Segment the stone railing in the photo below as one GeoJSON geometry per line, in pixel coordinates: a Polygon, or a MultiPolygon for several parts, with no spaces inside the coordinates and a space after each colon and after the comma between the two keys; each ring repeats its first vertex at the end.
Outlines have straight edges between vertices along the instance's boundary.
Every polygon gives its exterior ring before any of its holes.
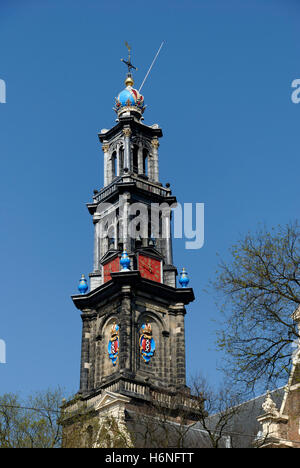
{"type": "Polygon", "coordinates": [[[151,391],[151,399],[158,404],[170,407],[170,408],[175,407],[180,407],[192,410],[198,410],[200,406],[197,398],[186,396],[180,394],[172,395],[165,393],[155,391],[151,391]]]}
{"type": "Polygon", "coordinates": [[[105,187],[101,190],[93,197],[94,201],[94,202],[98,203],[109,196],[116,191],[117,191],[117,182],[118,184],[121,180],[121,177],[117,177],[112,183],[105,187]]]}
{"type": "Polygon", "coordinates": [[[171,408],[179,407],[197,411],[199,408],[199,401],[196,399],[187,395],[179,394],[173,395],[165,392],[161,392],[154,390],[150,390],[148,386],[126,380],[121,380],[103,388],[101,392],[94,397],[90,398],[86,401],[76,401],[65,408],[64,412],[68,414],[75,413],[85,408],[87,409],[95,407],[105,391],[117,393],[121,393],[124,391],[140,397],[147,400],[152,400],[155,404],[171,408]]]}
{"type": "Polygon", "coordinates": [[[103,391],[118,392],[122,392],[122,390],[138,395],[143,396],[150,392],[149,391],[147,386],[133,382],[125,380],[120,381],[107,386],[103,388],[103,391]]]}
{"type": "Polygon", "coordinates": [[[142,385],[131,382],[125,381],[124,384],[125,384],[124,387],[125,391],[126,391],[140,395],[145,395],[147,390],[147,387],[142,385]]]}
{"type": "Polygon", "coordinates": [[[93,198],[96,203],[100,202],[109,196],[117,190],[117,185],[122,183],[126,183],[135,182],[137,187],[141,189],[158,195],[164,197],[170,196],[170,189],[162,187],[155,183],[146,180],[142,180],[138,177],[131,174],[129,175],[125,175],[116,177],[109,185],[105,187],[96,194],[93,198]]]}
{"type": "Polygon", "coordinates": [[[170,195],[170,190],[166,189],[148,181],[141,181],[140,179],[133,177],[132,177],[136,182],[136,186],[141,189],[147,191],[161,196],[162,197],[166,197],[170,195]]]}

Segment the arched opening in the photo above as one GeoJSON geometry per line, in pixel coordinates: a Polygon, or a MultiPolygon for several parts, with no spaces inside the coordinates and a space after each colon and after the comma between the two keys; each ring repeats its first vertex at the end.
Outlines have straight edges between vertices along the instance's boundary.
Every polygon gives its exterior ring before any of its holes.
{"type": "Polygon", "coordinates": [[[111,158],[112,164],[112,176],[113,178],[117,176],[117,156],[116,151],[114,151],[111,158]]]}
{"type": "Polygon", "coordinates": [[[133,172],[137,174],[138,172],[138,147],[139,146],[135,145],[133,147],[133,172]]]}
{"type": "Polygon", "coordinates": [[[142,377],[149,376],[151,381],[155,384],[163,387],[169,385],[166,378],[170,364],[169,360],[164,358],[170,354],[168,338],[163,336],[163,330],[165,329],[165,325],[162,319],[153,311],[142,311],[136,323],[136,340],[137,344],[136,359],[136,366],[138,375],[142,377]],[[143,346],[143,334],[145,339],[150,339],[147,347],[143,346]],[[151,325],[150,333],[149,334],[143,325],[151,325]],[[147,356],[143,355],[143,350],[150,353],[147,360],[147,356]],[[151,342],[151,338],[153,338],[154,343],[151,342]]]}
{"type": "Polygon", "coordinates": [[[117,316],[113,315],[106,320],[99,324],[98,333],[101,338],[99,353],[97,356],[99,376],[100,381],[108,376],[110,376],[118,369],[119,363],[119,325],[117,316]],[[112,350],[110,345],[113,341],[114,345],[112,350]],[[117,325],[117,329],[116,329],[115,325],[117,325]],[[116,341],[118,343],[114,343],[116,341]]]}
{"type": "Polygon", "coordinates": [[[108,229],[108,249],[114,249],[115,245],[115,228],[114,224],[111,224],[108,229]]]}

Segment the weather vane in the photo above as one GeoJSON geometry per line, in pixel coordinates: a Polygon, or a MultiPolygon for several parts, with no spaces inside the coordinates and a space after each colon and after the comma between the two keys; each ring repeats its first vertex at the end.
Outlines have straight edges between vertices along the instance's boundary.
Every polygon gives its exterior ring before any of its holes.
{"type": "MultiPolygon", "coordinates": [[[[127,79],[125,80],[125,84],[131,86],[134,84],[132,75],[131,71],[132,69],[137,70],[137,69],[131,62],[131,46],[127,43],[129,42],[125,41],[125,44],[128,50],[128,60],[121,59],[121,61],[127,65],[128,69],[127,79]]],[[[161,50],[165,42],[163,40],[150,66],[139,89],[139,93],[140,92],[145,83],[150,72],[153,66],[156,61],[161,50]]]]}
{"type": "Polygon", "coordinates": [[[132,69],[137,70],[137,69],[131,62],[131,46],[127,43],[129,42],[125,41],[125,44],[128,50],[128,60],[121,59],[121,61],[125,63],[127,65],[128,69],[128,74],[131,74],[131,71],[132,69]]]}

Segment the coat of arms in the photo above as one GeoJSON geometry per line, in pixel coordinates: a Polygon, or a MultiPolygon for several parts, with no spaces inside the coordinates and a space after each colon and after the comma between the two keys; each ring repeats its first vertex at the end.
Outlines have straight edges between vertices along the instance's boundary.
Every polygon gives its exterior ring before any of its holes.
{"type": "Polygon", "coordinates": [[[149,363],[155,351],[155,342],[152,336],[152,331],[151,324],[147,323],[142,325],[140,333],[140,340],[139,342],[141,355],[145,362],[149,363]]]}
{"type": "Polygon", "coordinates": [[[115,366],[118,358],[119,352],[119,325],[115,323],[112,325],[111,332],[111,336],[108,345],[108,350],[109,358],[111,359],[113,366],[115,366]]]}

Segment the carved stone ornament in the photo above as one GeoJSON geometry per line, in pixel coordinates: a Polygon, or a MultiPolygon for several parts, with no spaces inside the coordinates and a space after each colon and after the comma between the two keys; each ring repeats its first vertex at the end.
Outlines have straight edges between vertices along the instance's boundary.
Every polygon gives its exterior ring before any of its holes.
{"type": "Polygon", "coordinates": [[[104,152],[108,152],[109,150],[109,144],[104,144],[102,145],[102,149],[104,152]]]}
{"type": "Polygon", "coordinates": [[[123,128],[123,133],[125,137],[130,137],[130,136],[132,133],[130,128],[123,128]]]}
{"type": "Polygon", "coordinates": [[[292,315],[292,318],[294,321],[299,323],[299,328],[300,326],[300,305],[294,312],[292,315]]]}
{"type": "Polygon", "coordinates": [[[262,405],[262,407],[265,412],[266,413],[271,414],[275,416],[278,416],[279,414],[277,407],[273,400],[272,400],[270,392],[268,391],[264,402],[262,405]]]}
{"type": "Polygon", "coordinates": [[[151,139],[151,144],[153,148],[157,150],[159,146],[159,142],[158,139],[153,139],[152,141],[151,139]]]}

